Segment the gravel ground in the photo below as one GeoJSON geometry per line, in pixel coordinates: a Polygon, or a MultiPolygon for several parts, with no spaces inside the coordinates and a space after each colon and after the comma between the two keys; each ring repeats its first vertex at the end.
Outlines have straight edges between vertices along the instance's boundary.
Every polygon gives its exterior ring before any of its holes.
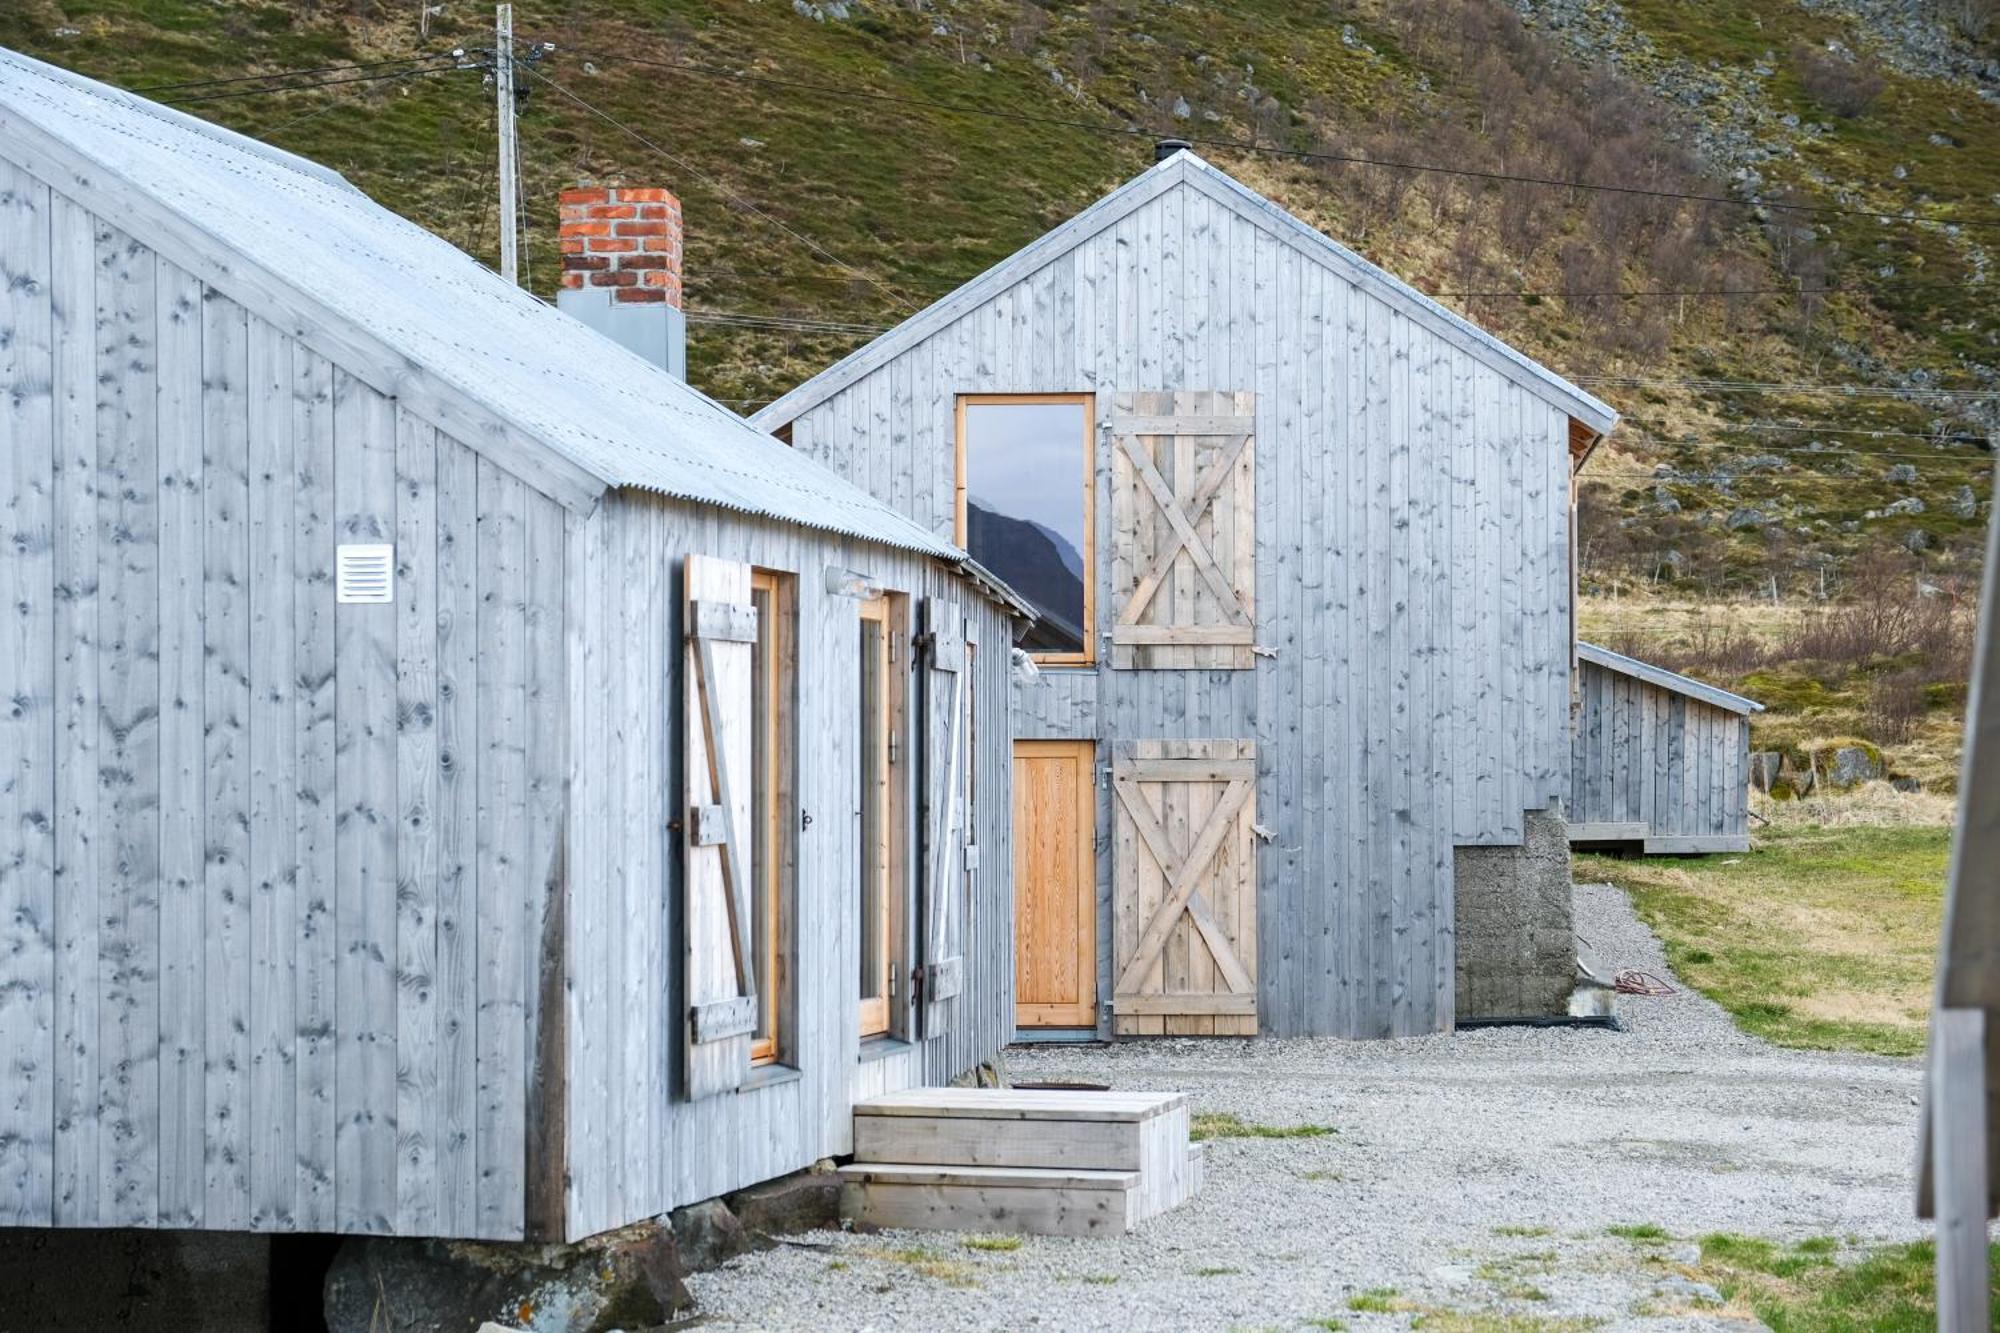
{"type": "MultiPolygon", "coordinates": [[[[1204,1192],[1190,1204],[1117,1240],[1029,1238],[1015,1250],[978,1250],[952,1234],[821,1235],[742,1259],[690,1282],[702,1312],[721,1326],[829,1329],[1053,1328],[1076,1329],[1296,1327],[1333,1316],[1351,1329],[1407,1327],[1418,1309],[1475,1311],[1657,1330],[1745,1326],[1678,1284],[1672,1265],[1697,1256],[1690,1238],[1721,1230],[1792,1240],[1826,1234],[1861,1243],[1920,1236],[1909,1202],[1919,1076],[1916,1061],[1785,1051],[1739,1033],[1716,1005],[1687,992],[1668,998],[1621,997],[1625,1031],[1505,1028],[1393,1042],[1168,1040],[1115,1046],[1008,1051],[1009,1078],[1085,1077],[1121,1088],[1187,1090],[1196,1112],[1232,1112],[1251,1123],[1332,1125],[1338,1133],[1318,1138],[1210,1140],[1204,1192]],[[1649,1246],[1609,1236],[1606,1227],[1637,1224],[1664,1226],[1676,1240],[1649,1246]],[[1358,1293],[1388,1287],[1407,1311],[1365,1314],[1349,1308],[1358,1293]]],[[[1578,886],[1577,927],[1606,966],[1668,974],[1660,947],[1615,887],[1578,886]]]]}

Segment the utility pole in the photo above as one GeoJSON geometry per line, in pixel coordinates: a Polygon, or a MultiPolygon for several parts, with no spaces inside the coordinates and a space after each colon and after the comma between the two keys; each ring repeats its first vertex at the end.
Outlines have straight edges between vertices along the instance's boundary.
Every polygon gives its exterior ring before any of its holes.
{"type": "Polygon", "coordinates": [[[518,286],[516,170],[515,76],[513,54],[512,5],[501,2],[496,9],[495,85],[497,94],[498,166],[500,197],[500,268],[503,279],[518,286]]]}

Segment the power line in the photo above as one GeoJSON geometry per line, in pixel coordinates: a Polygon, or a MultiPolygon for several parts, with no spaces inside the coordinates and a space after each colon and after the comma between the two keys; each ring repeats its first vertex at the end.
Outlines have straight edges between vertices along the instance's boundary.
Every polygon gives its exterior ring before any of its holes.
{"type": "Polygon", "coordinates": [[[198,97],[178,99],[174,104],[183,107],[224,100],[269,96],[327,88],[410,78],[415,76],[447,72],[457,69],[457,65],[429,64],[419,68],[341,78],[330,78],[314,82],[274,87],[218,92],[198,97]]]}
{"type": "Polygon", "coordinates": [[[838,268],[872,285],[905,312],[911,310],[913,305],[879,280],[847,263],[818,243],[802,234],[731,189],[726,185],[668,150],[629,125],[585,100],[526,62],[516,61],[521,69],[592,115],[624,133],[673,165],[703,181],[732,201],[768,223],[838,268]]]}
{"type": "MultiPolygon", "coordinates": [[[[286,121],[265,132],[268,136],[276,136],[296,126],[316,119],[352,105],[335,100],[323,107],[286,121]]],[[[438,69],[414,69],[395,76],[394,80],[408,80],[424,74],[444,72],[438,69]]]]}
{"type": "Polygon", "coordinates": [[[376,70],[391,66],[439,60],[457,54],[453,52],[440,52],[373,61],[339,64],[213,79],[184,81],[176,83],[142,86],[127,91],[147,95],[190,89],[214,87],[306,77],[358,70],[376,70]]]}
{"type": "Polygon", "coordinates": [[[1865,383],[1849,384],[1834,382],[1775,382],[1693,377],[1629,375],[1578,374],[1568,377],[1577,382],[1630,387],[1648,385],[1680,387],[1729,392],[1754,392],[1798,394],[1819,393],[1858,397],[1922,397],[1984,399],[2000,396],[2000,389],[1932,388],[1865,383]]]}
{"type": "MultiPolygon", "coordinates": [[[[1942,225],[2000,225],[2000,214],[1977,213],[1956,217],[1918,217],[1912,212],[1838,205],[1750,199],[1657,188],[1584,181],[1282,147],[1244,140],[1178,133],[1177,137],[1195,146],[1321,162],[1570,190],[1809,214],[1848,215],[1883,221],[1921,222],[1942,225]]],[[[658,60],[629,55],[609,56],[589,55],[593,63],[620,63],[677,71],[738,82],[755,83],[860,102],[966,115],[1123,138],[1154,137],[1156,132],[1141,126],[1121,126],[1068,118],[998,110],[961,103],[877,93],[716,67],[695,62],[658,60]]]]}

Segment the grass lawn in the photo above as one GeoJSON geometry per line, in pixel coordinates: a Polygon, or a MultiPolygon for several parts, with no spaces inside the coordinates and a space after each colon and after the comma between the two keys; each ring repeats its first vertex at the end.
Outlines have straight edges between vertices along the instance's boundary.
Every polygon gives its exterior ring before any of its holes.
{"type": "Polygon", "coordinates": [[[1669,962],[1681,979],[1722,1004],[1745,1030],[1782,1045],[1914,1056],[1923,1050],[1951,830],[1933,826],[1781,826],[1756,836],[1754,852],[1736,857],[1622,859],[1587,854],[1576,858],[1578,879],[1611,881],[1629,891],[1641,917],[1665,942],[1669,962]]]}

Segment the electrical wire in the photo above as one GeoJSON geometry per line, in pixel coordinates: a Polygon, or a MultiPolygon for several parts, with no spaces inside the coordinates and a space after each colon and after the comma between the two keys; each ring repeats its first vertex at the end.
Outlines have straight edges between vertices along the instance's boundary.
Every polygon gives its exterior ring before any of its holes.
{"type": "MultiPolygon", "coordinates": [[[[1549,188],[1798,213],[1864,217],[1883,222],[2000,226],[2000,215],[1983,212],[1953,217],[1918,217],[1908,211],[1756,199],[1522,174],[1282,147],[1244,140],[1187,134],[1172,135],[1194,146],[1336,164],[1440,175],[1549,188]]],[[[739,82],[757,83],[853,101],[973,116],[1122,138],[1162,137],[1147,128],[991,109],[964,103],[890,95],[722,68],[697,62],[659,60],[630,55],[584,55],[594,63],[632,65],[670,70],[739,82]]]]}
{"type": "Polygon", "coordinates": [[[1578,374],[1567,377],[1580,384],[1598,384],[1624,387],[1651,386],[1681,387],[1724,392],[1749,392],[1794,394],[1823,393],[1854,397],[1905,397],[1986,399],[2000,396],[2000,389],[1931,388],[1880,384],[1846,384],[1835,382],[1775,382],[1692,377],[1588,374],[1578,374]]]}
{"type": "Polygon", "coordinates": [[[391,66],[439,60],[454,54],[449,52],[437,52],[375,61],[347,63],[204,80],[194,80],[175,83],[144,86],[128,90],[134,93],[146,95],[197,88],[204,88],[305,77],[358,70],[376,70],[391,66]]]}
{"type": "Polygon", "coordinates": [[[913,304],[874,277],[847,263],[827,249],[745,198],[722,182],[673,153],[628,124],[589,102],[524,61],[517,59],[516,63],[522,71],[597,118],[630,137],[673,165],[695,177],[841,270],[870,284],[906,313],[913,310],[913,304]]]}
{"type": "MultiPolygon", "coordinates": [[[[273,137],[301,124],[314,120],[338,110],[352,107],[352,103],[335,100],[325,106],[283,122],[263,133],[273,137]]],[[[395,80],[409,80],[424,74],[446,72],[438,69],[417,69],[395,76],[395,80]]]]}
{"type": "Polygon", "coordinates": [[[424,75],[447,72],[457,69],[457,65],[434,64],[412,69],[328,79],[315,82],[283,86],[214,93],[198,97],[178,99],[171,104],[181,107],[197,105],[218,101],[269,96],[327,88],[403,79],[424,75]]]}

